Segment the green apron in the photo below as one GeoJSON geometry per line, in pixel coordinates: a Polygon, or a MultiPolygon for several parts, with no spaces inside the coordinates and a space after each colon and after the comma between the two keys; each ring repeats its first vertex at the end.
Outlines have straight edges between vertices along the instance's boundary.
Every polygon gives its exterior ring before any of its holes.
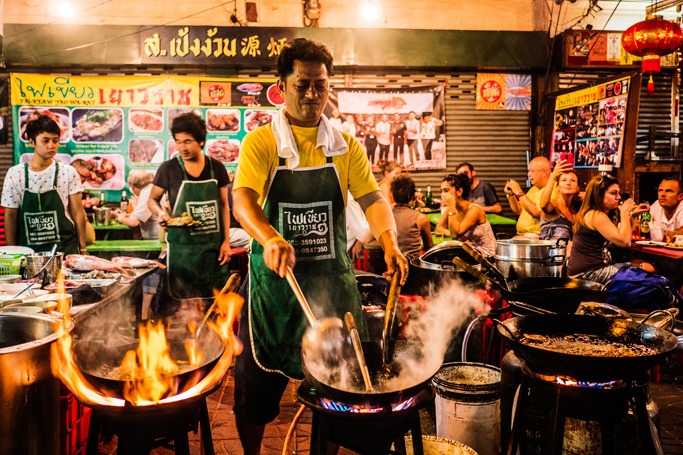
{"type": "MultiPolygon", "coordinates": [[[[324,166],[287,170],[282,159],[275,171],[263,208],[269,221],[296,250],[295,275],[316,317],[342,317],[348,310],[353,313],[360,332],[365,339],[367,332],[363,316],[360,297],[352,265],[346,254],[346,226],[344,202],[335,166],[329,157],[324,166]]],[[[301,340],[309,324],[286,280],[281,278],[264,265],[263,246],[253,241],[250,262],[249,326],[254,358],[264,371],[279,372],[291,378],[302,379],[301,340]]]]}
{"type": "Polygon", "coordinates": [[[49,251],[54,244],[58,243],[58,251],[66,254],[79,254],[79,244],[74,222],[66,216],[66,209],[56,188],[58,180],[59,165],[55,160],[55,169],[53,183],[54,188],[42,194],[29,191],[29,166],[27,162],[24,168],[25,190],[20,210],[18,228],[18,245],[30,247],[35,251],[49,251]]]}
{"type": "Polygon", "coordinates": [[[184,175],[172,213],[173,217],[179,217],[184,212],[202,222],[202,226],[191,228],[168,228],[167,238],[168,248],[167,257],[168,265],[167,272],[170,295],[177,299],[199,297],[212,297],[214,289],[220,290],[226,282],[229,272],[228,265],[219,266],[218,258],[223,238],[220,211],[220,193],[210,157],[205,156],[211,173],[211,179],[202,181],[190,181],[182,159],[178,156],[179,163],[183,171],[184,175]]]}

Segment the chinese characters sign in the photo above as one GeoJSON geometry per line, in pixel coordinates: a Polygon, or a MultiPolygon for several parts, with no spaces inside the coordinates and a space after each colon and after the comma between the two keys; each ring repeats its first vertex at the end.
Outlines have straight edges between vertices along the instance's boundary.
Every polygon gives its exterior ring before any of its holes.
{"type": "Polygon", "coordinates": [[[133,169],[147,169],[154,173],[160,163],[176,155],[176,147],[170,131],[171,120],[185,112],[195,112],[207,121],[207,138],[204,150],[206,154],[224,163],[229,170],[235,170],[242,140],[249,131],[271,122],[272,116],[283,101],[273,79],[237,79],[175,76],[117,77],[87,77],[13,73],[11,77],[11,99],[13,115],[14,163],[27,162],[33,151],[29,145],[25,133],[26,124],[40,114],[48,115],[56,121],[61,130],[60,145],[56,160],[75,166],[85,178],[84,187],[92,190],[119,191],[125,188],[128,172],[133,169]]]}

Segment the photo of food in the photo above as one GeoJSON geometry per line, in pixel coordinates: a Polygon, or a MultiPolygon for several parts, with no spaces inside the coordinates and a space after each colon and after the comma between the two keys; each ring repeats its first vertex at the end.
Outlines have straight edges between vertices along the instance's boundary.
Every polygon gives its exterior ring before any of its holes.
{"type": "Polygon", "coordinates": [[[31,120],[38,118],[41,115],[45,115],[50,117],[59,125],[61,133],[60,138],[60,142],[67,142],[69,139],[69,127],[70,123],[69,118],[69,110],[65,108],[52,108],[30,107],[21,107],[19,110],[19,123],[21,140],[28,142],[25,131],[26,124],[31,120]]]}
{"type": "Polygon", "coordinates": [[[147,109],[133,108],[135,109],[130,109],[128,123],[129,130],[133,132],[158,132],[163,130],[164,123],[163,120],[163,113],[162,109],[147,109]]]}
{"type": "Polygon", "coordinates": [[[139,139],[133,139],[129,141],[128,154],[130,162],[135,163],[161,163],[164,159],[163,140],[139,139]]]}
{"type": "Polygon", "coordinates": [[[271,123],[273,116],[276,111],[266,110],[246,110],[245,115],[245,126],[247,131],[251,131],[260,126],[266,125],[271,123]]]}
{"type": "Polygon", "coordinates": [[[209,109],[207,112],[207,130],[211,131],[230,132],[239,131],[240,127],[240,111],[235,109],[209,109]]]}
{"type": "Polygon", "coordinates": [[[169,131],[172,124],[173,119],[174,119],[180,115],[183,114],[192,112],[201,117],[202,117],[202,112],[198,109],[191,109],[187,108],[185,109],[169,109],[168,112],[168,127],[169,131]]]}
{"type": "Polygon", "coordinates": [[[95,189],[118,190],[124,188],[124,157],[118,154],[95,155],[87,154],[78,154],[73,156],[71,164],[81,176],[83,181],[83,185],[85,189],[95,189]]]}
{"type": "Polygon", "coordinates": [[[178,153],[177,147],[175,142],[172,138],[168,143],[167,151],[167,155],[169,159],[171,159],[175,157],[178,153]]]}
{"type": "Polygon", "coordinates": [[[221,140],[208,140],[206,146],[207,155],[224,163],[234,162],[237,161],[239,155],[240,141],[236,139],[229,139],[225,140],[219,139],[221,140]]]}
{"type": "Polygon", "coordinates": [[[94,142],[105,143],[103,142],[116,143],[121,142],[123,138],[123,110],[115,108],[107,109],[86,108],[75,108],[72,114],[72,137],[75,142],[94,142]]]}

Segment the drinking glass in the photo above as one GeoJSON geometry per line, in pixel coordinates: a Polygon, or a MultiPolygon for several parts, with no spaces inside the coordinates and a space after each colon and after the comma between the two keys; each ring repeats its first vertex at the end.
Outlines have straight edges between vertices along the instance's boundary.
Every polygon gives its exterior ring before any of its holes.
{"type": "Polygon", "coordinates": [[[440,243],[444,241],[444,233],[440,232],[436,231],[438,232],[434,232],[434,236],[435,244],[436,244],[440,243]]]}

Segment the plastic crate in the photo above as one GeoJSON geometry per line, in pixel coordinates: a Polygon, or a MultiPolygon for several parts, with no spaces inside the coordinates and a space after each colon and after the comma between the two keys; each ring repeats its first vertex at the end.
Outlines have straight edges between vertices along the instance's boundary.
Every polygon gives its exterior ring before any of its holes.
{"type": "Polygon", "coordinates": [[[0,254],[0,275],[14,275],[19,274],[21,265],[21,259],[25,256],[21,254],[0,254]]]}
{"type": "Polygon", "coordinates": [[[87,445],[90,420],[92,410],[78,402],[73,394],[62,385],[60,396],[60,455],[81,455],[85,454],[87,445]]]}

